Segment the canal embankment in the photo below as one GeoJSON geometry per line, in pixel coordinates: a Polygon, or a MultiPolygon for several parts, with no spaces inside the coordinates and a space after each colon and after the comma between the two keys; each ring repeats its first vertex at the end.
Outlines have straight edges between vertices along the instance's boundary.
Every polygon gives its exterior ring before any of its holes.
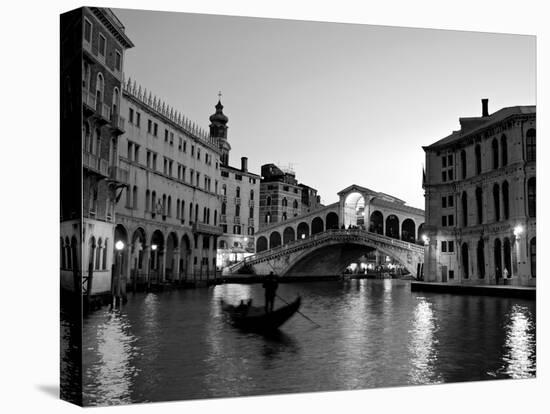
{"type": "Polygon", "coordinates": [[[536,299],[536,287],[501,285],[471,285],[431,282],[418,282],[412,281],[410,287],[412,292],[420,291],[466,295],[479,295],[505,297],[511,297],[527,299],[536,299]]]}

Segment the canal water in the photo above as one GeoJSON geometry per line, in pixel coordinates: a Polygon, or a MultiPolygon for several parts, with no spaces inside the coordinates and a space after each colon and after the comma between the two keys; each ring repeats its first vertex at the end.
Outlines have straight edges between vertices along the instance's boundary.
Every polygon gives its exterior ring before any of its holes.
{"type": "Polygon", "coordinates": [[[139,402],[353,389],[510,378],[526,378],[535,376],[536,362],[535,335],[535,302],[521,299],[411,292],[409,282],[394,280],[352,280],[341,281],[280,284],[278,294],[289,302],[299,294],[303,297],[301,312],[320,324],[320,329],[298,314],[283,326],[279,335],[268,337],[239,331],[228,325],[218,307],[220,298],[236,303],[243,298],[252,298],[255,304],[263,304],[262,285],[221,284],[213,288],[129,295],[128,302],[121,311],[111,312],[106,308],[95,312],[83,321],[83,380],[85,405],[104,405],[139,402]]]}

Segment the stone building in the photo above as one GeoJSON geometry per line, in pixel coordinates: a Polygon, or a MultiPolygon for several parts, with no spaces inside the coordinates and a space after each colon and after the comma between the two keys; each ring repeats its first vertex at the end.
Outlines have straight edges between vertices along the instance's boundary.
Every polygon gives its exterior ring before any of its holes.
{"type": "Polygon", "coordinates": [[[255,240],[254,236],[259,224],[259,208],[260,176],[248,171],[248,161],[247,157],[242,157],[240,169],[229,165],[229,153],[231,148],[227,140],[227,126],[228,118],[223,112],[223,105],[219,101],[216,107],[216,113],[210,117],[210,135],[218,139],[221,155],[220,166],[221,176],[220,187],[221,199],[221,209],[220,222],[223,233],[219,238],[217,248],[217,267],[223,268],[255,252],[255,240]]]}
{"type": "Polygon", "coordinates": [[[122,186],[116,168],[119,137],[124,131],[125,121],[120,112],[121,100],[121,87],[124,51],[134,45],[126,35],[124,26],[109,8],[84,7],[63,15],[61,20],[62,64],[62,74],[65,84],[62,100],[67,120],[61,122],[61,195],[62,199],[61,250],[62,286],[68,287],[67,281],[72,279],[70,275],[77,267],[81,272],[83,293],[93,295],[108,294],[111,290],[111,267],[113,263],[114,231],[115,213],[114,208],[117,190],[122,186]],[[75,162],[81,165],[77,171],[73,166],[75,162]],[[76,122],[80,124],[77,129],[71,125],[76,122]],[[81,200],[73,202],[73,194],[81,200]],[[81,134],[81,141],[73,140],[81,134]]]}
{"type": "Polygon", "coordinates": [[[426,156],[425,190],[426,224],[423,231],[425,242],[425,278],[429,281],[478,284],[536,285],[536,106],[507,107],[489,115],[488,102],[485,98],[482,102],[482,113],[480,117],[460,118],[460,130],[424,148],[426,156]]]}
{"type": "Polygon", "coordinates": [[[144,89],[129,80],[123,86],[122,110],[128,119],[125,132],[121,138],[119,154],[119,169],[127,184],[116,209],[116,239],[124,242],[127,246],[123,253],[123,273],[128,283],[135,274],[138,281],[178,282],[188,280],[204,280],[215,275],[217,237],[221,234],[219,219],[221,205],[219,196],[220,160],[221,153],[217,139],[144,89]]]}
{"type": "Polygon", "coordinates": [[[290,219],[315,210],[322,206],[317,191],[313,188],[298,182],[293,171],[289,169],[284,170],[274,164],[266,164],[261,166],[260,201],[260,205],[259,209],[260,219],[259,224],[261,229],[290,219]]]}

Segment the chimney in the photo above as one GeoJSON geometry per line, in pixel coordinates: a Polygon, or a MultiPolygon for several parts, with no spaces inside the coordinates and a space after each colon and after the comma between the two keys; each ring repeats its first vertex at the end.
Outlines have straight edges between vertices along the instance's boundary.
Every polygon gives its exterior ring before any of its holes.
{"type": "Polygon", "coordinates": [[[486,117],[489,116],[488,107],[488,99],[486,98],[484,98],[480,101],[482,101],[482,117],[486,117]]]}
{"type": "Polygon", "coordinates": [[[247,161],[248,161],[247,157],[241,157],[241,171],[243,172],[247,172],[247,161]]]}

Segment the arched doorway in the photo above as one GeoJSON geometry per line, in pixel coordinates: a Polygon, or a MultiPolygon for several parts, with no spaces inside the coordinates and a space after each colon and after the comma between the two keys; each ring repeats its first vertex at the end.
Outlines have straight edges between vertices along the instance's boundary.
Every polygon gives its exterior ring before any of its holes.
{"type": "Polygon", "coordinates": [[[277,247],[281,245],[281,236],[279,232],[275,231],[270,234],[270,246],[269,244],[270,249],[277,247]]]}
{"type": "Polygon", "coordinates": [[[334,212],[329,212],[326,217],[326,228],[327,230],[334,229],[338,229],[338,215],[334,212]]]}
{"type": "Polygon", "coordinates": [[[139,277],[139,273],[143,273],[145,265],[143,262],[143,256],[144,250],[146,243],[146,237],[145,232],[143,228],[139,227],[134,232],[132,238],[132,255],[131,266],[136,278],[139,277]]]}
{"type": "Polygon", "coordinates": [[[392,214],[387,217],[386,222],[386,236],[397,239],[399,239],[399,220],[397,216],[392,214]]]}
{"type": "Polygon", "coordinates": [[[283,244],[286,244],[295,240],[295,232],[293,228],[291,227],[286,227],[283,233],[283,244]]]}
{"type": "Polygon", "coordinates": [[[494,242],[494,260],[495,274],[496,284],[500,284],[499,283],[502,278],[502,245],[500,239],[496,238],[494,242]]]}
{"type": "MultiPolygon", "coordinates": [[[[124,248],[120,251],[114,250],[114,259],[115,269],[119,269],[119,275],[126,276],[129,262],[128,255],[129,250],[128,241],[128,233],[125,227],[118,223],[115,228],[115,239],[113,245],[115,248],[118,241],[122,241],[124,248]]],[[[99,248],[95,254],[100,254],[99,248]]]]}
{"type": "Polygon", "coordinates": [[[160,281],[163,277],[164,244],[164,236],[160,230],[155,230],[151,238],[151,250],[150,254],[151,260],[151,279],[155,281],[160,281]]]}
{"type": "Polygon", "coordinates": [[[189,273],[189,268],[191,253],[191,243],[189,238],[187,234],[182,236],[180,246],[180,253],[179,280],[186,280],[189,273]]]}
{"type": "Polygon", "coordinates": [[[480,278],[484,278],[485,276],[485,260],[484,243],[483,239],[478,240],[477,249],[477,259],[478,277],[480,278]]]}
{"type": "Polygon", "coordinates": [[[408,242],[414,243],[415,241],[415,237],[416,233],[415,224],[413,220],[409,218],[408,218],[404,220],[402,224],[401,239],[408,242]]]}
{"type": "Polygon", "coordinates": [[[504,262],[503,275],[507,274],[508,279],[512,276],[511,255],[511,245],[510,240],[509,238],[505,238],[503,244],[503,252],[504,258],[503,256],[504,262]]]}
{"type": "Polygon", "coordinates": [[[312,229],[311,233],[312,235],[315,234],[320,233],[324,231],[324,225],[323,221],[320,217],[316,217],[312,220],[311,229],[312,229]]]}
{"type": "Polygon", "coordinates": [[[365,202],[364,198],[361,193],[356,192],[352,192],[346,196],[344,204],[344,224],[346,228],[356,226],[363,227],[365,224],[364,209],[365,211],[365,202]]]}
{"type": "Polygon", "coordinates": [[[468,279],[469,277],[469,250],[468,245],[465,241],[461,246],[462,266],[462,271],[463,279],[468,279]]]}
{"type": "Polygon", "coordinates": [[[536,276],[536,237],[533,237],[530,241],[529,247],[530,263],[531,271],[531,275],[534,279],[536,276]]]}
{"type": "Polygon", "coordinates": [[[300,222],[297,228],[297,238],[300,239],[304,239],[308,237],[309,237],[309,226],[307,223],[303,222],[300,222]]]}
{"type": "Polygon", "coordinates": [[[178,239],[176,233],[172,232],[167,237],[166,249],[165,270],[165,279],[171,281],[176,280],[176,255],[178,247],[178,239]]]}
{"type": "Polygon", "coordinates": [[[370,216],[369,231],[375,233],[383,235],[383,229],[384,231],[383,223],[384,219],[383,218],[383,214],[379,211],[377,210],[372,212],[370,216]]]}
{"type": "Polygon", "coordinates": [[[261,236],[257,239],[256,246],[256,252],[258,253],[264,251],[268,249],[268,243],[266,237],[262,236],[261,236]]]}

